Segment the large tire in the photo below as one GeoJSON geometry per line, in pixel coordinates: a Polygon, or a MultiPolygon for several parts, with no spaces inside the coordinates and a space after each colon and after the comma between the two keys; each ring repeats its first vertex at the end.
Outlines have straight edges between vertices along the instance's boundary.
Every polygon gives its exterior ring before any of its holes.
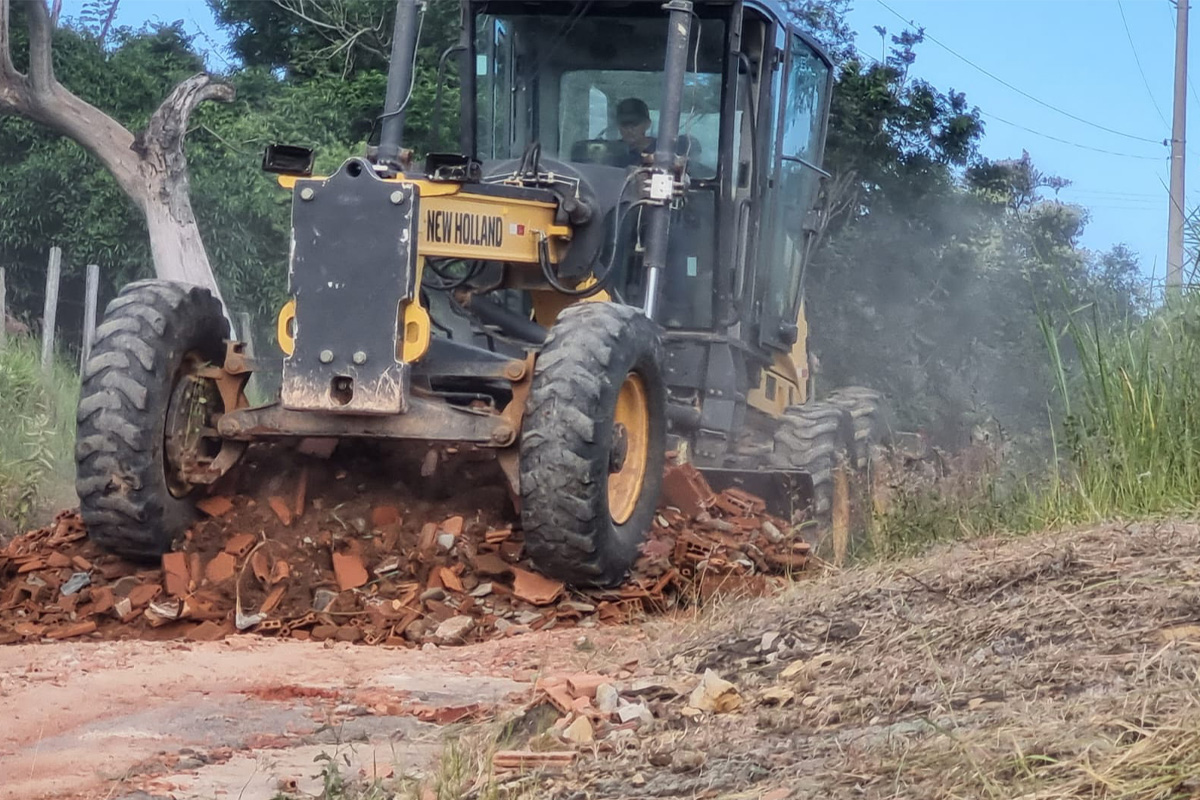
{"type": "Polygon", "coordinates": [[[229,330],[220,302],[207,290],[158,280],[146,280],[127,285],[108,306],[83,377],[77,416],[76,486],[89,537],[104,549],[135,560],[157,559],[194,520],[194,508],[183,490],[169,482],[165,446],[165,429],[168,410],[185,361],[198,358],[220,364],[229,330]]]}
{"type": "Polygon", "coordinates": [[[875,390],[863,387],[842,387],[831,392],[826,402],[837,406],[849,412],[853,421],[855,466],[861,471],[869,467],[875,447],[890,441],[891,431],[887,405],[881,393],[875,390]]]}
{"type": "Polygon", "coordinates": [[[636,309],[608,303],[582,303],[566,308],[558,317],[536,362],[520,442],[521,515],[527,552],[540,571],[576,586],[610,586],[622,581],[639,554],[639,548],[653,520],[661,486],[666,444],[666,388],[662,366],[662,349],[657,327],[636,309]],[[631,418],[629,409],[638,403],[642,408],[631,418]],[[620,419],[636,419],[636,424],[618,424],[620,419]]]}
{"type": "Polygon", "coordinates": [[[833,477],[838,458],[844,457],[852,424],[844,410],[831,404],[811,403],[790,407],[778,421],[771,462],[775,468],[802,471],[809,476],[811,483],[810,510],[809,517],[821,524],[828,524],[832,508],[834,483],[833,477]]]}
{"type": "Polygon", "coordinates": [[[856,422],[850,411],[831,402],[816,402],[789,408],[778,423],[772,462],[776,468],[800,471],[808,475],[811,482],[802,531],[819,556],[839,566],[863,551],[870,538],[870,487],[868,469],[856,469],[856,422]]]}

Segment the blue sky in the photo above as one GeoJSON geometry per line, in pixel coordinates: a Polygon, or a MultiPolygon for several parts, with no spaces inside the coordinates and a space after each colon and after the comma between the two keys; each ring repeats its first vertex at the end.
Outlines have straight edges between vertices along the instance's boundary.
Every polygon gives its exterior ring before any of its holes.
{"type": "MultiPolygon", "coordinates": [[[[1140,255],[1144,270],[1161,278],[1164,273],[1168,203],[1168,148],[1159,143],[1170,136],[1175,10],[1168,0],[970,0],[883,0],[857,0],[849,17],[863,51],[878,58],[882,45],[876,24],[895,34],[906,24],[889,9],[925,28],[927,34],[1017,89],[1010,88],[959,59],[930,39],[920,46],[911,75],[927,80],[939,88],[960,91],[983,112],[987,132],[980,151],[989,158],[1018,157],[1026,149],[1041,170],[1073,181],[1060,195],[1087,208],[1092,217],[1084,236],[1084,246],[1101,250],[1123,241],[1140,255]],[[1056,109],[1095,124],[1089,125],[1053,110],[1056,109]],[[1125,136],[1101,130],[1097,125],[1118,131],[1125,136]]],[[[148,21],[183,20],[188,30],[202,33],[218,51],[220,36],[204,0],[121,0],[117,23],[136,26],[148,21]]],[[[1191,88],[1189,138],[1193,163],[1188,171],[1188,209],[1200,199],[1200,93],[1191,88]]],[[[1199,11],[1194,11],[1190,65],[1200,89],[1199,11]]],[[[77,14],[83,0],[65,0],[64,15],[77,14]]],[[[218,52],[209,63],[219,70],[224,58],[218,52]]]]}

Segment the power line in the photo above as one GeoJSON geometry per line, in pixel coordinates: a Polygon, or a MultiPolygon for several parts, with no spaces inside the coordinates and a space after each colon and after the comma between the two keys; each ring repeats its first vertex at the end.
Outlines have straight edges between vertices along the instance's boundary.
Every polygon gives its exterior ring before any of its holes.
{"type": "Polygon", "coordinates": [[[1122,0],[1117,0],[1117,5],[1132,54],[1145,88],[1152,104],[1159,116],[1165,127],[1170,128],[1170,127],[1154,96],[1138,55],[1131,33],[1124,10],[1122,0]]]}
{"type": "Polygon", "coordinates": [[[875,0],[882,6],[895,16],[908,24],[918,28],[926,38],[973,68],[1019,94],[1049,109],[1074,120],[1111,134],[1138,141],[1162,145],[1162,141],[1128,133],[1108,127],[1068,112],[1027,92],[980,66],[927,32],[913,20],[906,18],[882,0],[875,0]]]}
{"type": "Polygon", "coordinates": [[[1083,144],[1041,132],[1023,125],[1007,120],[989,112],[979,111],[982,115],[1002,123],[1050,140],[1069,145],[1081,149],[1113,156],[1139,160],[1162,161],[1166,156],[1147,156],[1114,151],[1083,144]]]}
{"type": "MultiPolygon", "coordinates": [[[[1148,156],[1126,153],[1090,146],[1045,133],[1008,120],[986,111],[979,110],[979,113],[983,116],[1043,138],[1082,149],[1112,156],[1140,160],[1160,161],[1165,157],[1159,156],[1148,156]]],[[[855,45],[855,50],[862,56],[879,65],[884,65],[884,62],[855,45]]]]}

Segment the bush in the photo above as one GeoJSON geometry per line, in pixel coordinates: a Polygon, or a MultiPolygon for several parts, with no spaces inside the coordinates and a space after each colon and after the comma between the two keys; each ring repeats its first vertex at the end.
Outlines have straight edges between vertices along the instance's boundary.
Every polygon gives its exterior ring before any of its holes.
{"type": "Polygon", "coordinates": [[[70,496],[73,471],[74,416],[78,397],[78,380],[72,369],[58,362],[48,377],[41,374],[38,342],[28,337],[9,338],[0,355],[0,533],[23,528],[45,502],[63,501],[70,496]]]}

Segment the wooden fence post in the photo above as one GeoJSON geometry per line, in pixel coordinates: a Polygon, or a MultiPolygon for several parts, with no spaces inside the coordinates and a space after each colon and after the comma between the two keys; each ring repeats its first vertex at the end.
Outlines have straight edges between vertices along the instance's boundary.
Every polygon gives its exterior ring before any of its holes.
{"type": "Polygon", "coordinates": [[[3,349],[6,343],[7,325],[6,286],[5,269],[0,266],[0,349],[3,349]]]}
{"type": "Polygon", "coordinates": [[[50,251],[46,284],[44,311],[42,321],[42,342],[41,365],[44,372],[49,372],[52,365],[54,348],[56,317],[61,270],[62,250],[55,245],[50,251]]]}
{"type": "Polygon", "coordinates": [[[84,309],[80,370],[80,375],[84,372],[90,356],[95,337],[98,298],[99,266],[95,264],[89,264],[86,269],[86,275],[84,309]]]}

